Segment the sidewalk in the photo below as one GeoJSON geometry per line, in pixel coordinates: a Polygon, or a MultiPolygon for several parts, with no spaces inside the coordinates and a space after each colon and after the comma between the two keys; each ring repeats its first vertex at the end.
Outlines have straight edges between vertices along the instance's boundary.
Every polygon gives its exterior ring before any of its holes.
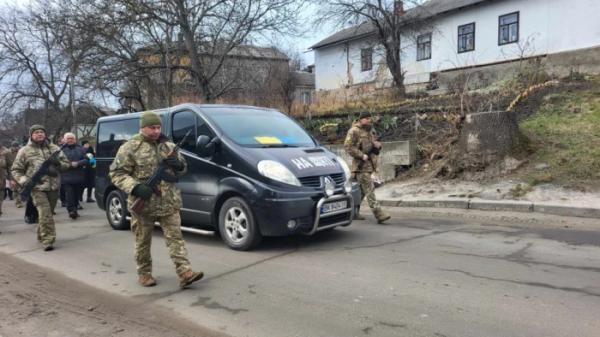
{"type": "Polygon", "coordinates": [[[505,181],[498,183],[483,184],[467,181],[455,181],[431,180],[427,181],[418,179],[386,184],[376,190],[376,195],[382,206],[393,207],[423,207],[469,209],[497,211],[528,212],[534,212],[564,216],[570,216],[600,219],[600,192],[595,193],[574,191],[548,184],[531,187],[518,181],[505,181]]]}

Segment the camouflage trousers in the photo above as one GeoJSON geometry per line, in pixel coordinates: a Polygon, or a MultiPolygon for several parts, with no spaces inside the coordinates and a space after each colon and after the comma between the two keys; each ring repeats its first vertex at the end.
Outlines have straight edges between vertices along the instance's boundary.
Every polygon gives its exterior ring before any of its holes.
{"type": "Polygon", "coordinates": [[[131,228],[135,238],[135,257],[138,275],[150,274],[152,270],[151,243],[154,226],[154,222],[158,221],[163,231],[164,238],[171,258],[175,266],[177,275],[180,276],[192,268],[187,257],[187,251],[180,227],[181,219],[178,211],[170,215],[158,217],[154,216],[140,215],[132,214],[132,224],[131,228]]]}
{"type": "Polygon", "coordinates": [[[53,218],[53,214],[59,195],[59,191],[32,191],[31,196],[33,203],[38,211],[39,217],[37,229],[37,240],[45,246],[53,244],[56,238],[56,234],[55,223],[53,218]]]}
{"type": "Polygon", "coordinates": [[[365,197],[369,206],[373,212],[380,209],[380,205],[376,199],[374,191],[374,185],[371,176],[371,172],[355,172],[355,179],[358,183],[360,187],[361,191],[361,204],[365,197]]]}
{"type": "Polygon", "coordinates": [[[23,202],[20,193],[19,189],[16,189],[14,195],[15,203],[16,207],[20,208],[23,207],[23,202]]]}

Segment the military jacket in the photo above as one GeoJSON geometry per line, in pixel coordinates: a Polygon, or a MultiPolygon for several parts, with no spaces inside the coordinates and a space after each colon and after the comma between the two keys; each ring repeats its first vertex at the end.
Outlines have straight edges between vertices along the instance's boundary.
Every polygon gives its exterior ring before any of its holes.
{"type": "Polygon", "coordinates": [[[376,171],[377,156],[373,154],[369,155],[371,160],[363,161],[362,158],[364,154],[369,154],[373,147],[373,143],[375,140],[375,136],[371,130],[367,130],[356,121],[349,130],[345,139],[344,146],[346,153],[353,158],[351,172],[371,172],[376,171]]]}
{"type": "MultiPolygon", "coordinates": [[[[176,145],[169,141],[163,135],[157,142],[140,134],[133,137],[119,148],[115,158],[110,167],[109,175],[113,183],[120,189],[129,195],[128,200],[128,207],[130,211],[135,198],[131,193],[135,186],[145,182],[156,170],[161,160],[167,157],[167,156],[176,145]]],[[[182,202],[180,190],[173,183],[161,181],[159,185],[160,195],[152,194],[151,198],[146,202],[146,206],[142,212],[142,215],[154,216],[164,216],[179,212],[182,206],[182,202]]],[[[173,172],[169,169],[170,173],[180,176],[186,172],[187,166],[186,161],[180,153],[177,153],[178,158],[184,165],[184,170],[177,172],[173,172]]]]}
{"type": "Polygon", "coordinates": [[[0,149],[0,188],[4,188],[6,179],[10,179],[10,168],[12,164],[12,159],[10,155],[10,150],[0,149]]]}
{"type": "MultiPolygon", "coordinates": [[[[40,145],[30,140],[26,146],[20,149],[17,154],[11,169],[11,173],[13,178],[20,186],[24,186],[32,177],[45,160],[49,158],[52,153],[61,150],[58,146],[46,140],[40,145]]],[[[51,191],[58,190],[60,186],[60,179],[57,171],[65,170],[70,167],[70,163],[61,151],[58,156],[60,163],[60,167],[51,166],[56,173],[56,176],[44,175],[39,182],[33,189],[40,191],[51,191]]]]}

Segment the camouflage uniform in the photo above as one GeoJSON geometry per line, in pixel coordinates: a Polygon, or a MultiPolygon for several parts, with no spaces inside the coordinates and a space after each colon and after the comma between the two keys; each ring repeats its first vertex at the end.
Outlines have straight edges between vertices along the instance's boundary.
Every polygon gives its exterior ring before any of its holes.
{"type": "MultiPolygon", "coordinates": [[[[31,195],[32,200],[38,211],[39,215],[39,222],[37,228],[37,237],[39,242],[46,248],[51,247],[56,238],[56,233],[53,212],[55,208],[58,197],[60,184],[58,171],[65,170],[70,167],[70,164],[62,152],[57,156],[61,166],[51,165],[48,174],[43,176],[40,181],[33,189],[31,195]]],[[[47,139],[40,144],[34,142],[30,140],[27,145],[19,150],[12,166],[11,173],[15,181],[22,187],[29,181],[37,170],[46,159],[53,153],[60,150],[58,146],[50,143],[47,139]]]]}
{"type": "MultiPolygon", "coordinates": [[[[16,155],[18,151],[14,151],[14,149],[18,148],[18,144],[19,143],[13,143],[13,145],[10,150],[6,152],[6,157],[11,164],[11,166],[16,157],[16,155]],[[16,145],[17,147],[13,147],[16,145]]],[[[15,204],[17,208],[19,208],[23,207],[23,204],[21,199],[20,192],[18,186],[17,187],[13,192],[15,200],[15,204]]],[[[9,165],[8,170],[10,171],[11,167],[9,165]]],[[[15,180],[10,177],[9,180],[15,180]]]]}
{"type": "Polygon", "coordinates": [[[354,178],[360,185],[362,198],[361,201],[366,197],[368,204],[380,224],[390,217],[383,212],[374,194],[374,186],[371,175],[377,168],[377,155],[370,153],[373,148],[375,139],[374,135],[371,130],[371,126],[362,126],[359,122],[355,122],[347,133],[344,144],[345,151],[353,158],[351,170],[354,178]],[[364,161],[362,155],[369,154],[369,160],[364,161]]]}
{"type": "Polygon", "coordinates": [[[11,150],[7,150],[0,146],[0,216],[2,213],[2,205],[5,195],[4,196],[6,185],[6,179],[10,179],[10,173],[9,171],[12,164],[12,159],[9,154],[11,150]]]}
{"type": "MultiPolygon", "coordinates": [[[[110,168],[110,178],[117,187],[129,195],[128,200],[129,210],[132,215],[132,230],[135,236],[135,257],[138,275],[150,275],[152,271],[151,244],[152,235],[155,221],[159,222],[162,228],[170,256],[176,267],[176,272],[180,277],[191,269],[184,240],[180,229],[181,219],[179,213],[182,203],[181,195],[179,189],[172,183],[161,181],[159,188],[161,195],[153,194],[150,199],[146,201],[146,206],[140,215],[131,211],[131,206],[136,198],[132,194],[133,188],[142,183],[153,174],[160,162],[176,146],[163,136],[157,141],[151,139],[140,133],[121,146],[110,168]]],[[[168,171],[179,176],[185,173],[187,165],[184,158],[178,152],[177,157],[184,165],[183,170],[176,172],[168,171]]]]}

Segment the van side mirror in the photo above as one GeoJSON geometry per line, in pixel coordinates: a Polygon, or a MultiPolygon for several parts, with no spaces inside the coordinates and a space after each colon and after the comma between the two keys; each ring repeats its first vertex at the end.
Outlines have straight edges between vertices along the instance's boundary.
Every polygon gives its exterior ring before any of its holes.
{"type": "Polygon", "coordinates": [[[199,135],[196,141],[196,148],[199,149],[204,149],[209,142],[210,142],[210,138],[208,136],[204,135],[199,135]]]}
{"type": "Polygon", "coordinates": [[[216,153],[217,146],[222,141],[217,137],[211,138],[205,135],[200,135],[196,141],[196,151],[200,156],[205,157],[211,157],[216,153]]]}

